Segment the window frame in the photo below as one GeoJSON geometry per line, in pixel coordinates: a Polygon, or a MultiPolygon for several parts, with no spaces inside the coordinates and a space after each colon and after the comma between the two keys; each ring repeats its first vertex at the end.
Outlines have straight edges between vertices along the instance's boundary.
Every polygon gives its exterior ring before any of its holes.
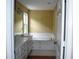
{"type": "Polygon", "coordinates": [[[23,12],[23,35],[28,35],[29,33],[29,18],[29,14],[25,12],[23,12]],[[24,24],[24,14],[27,14],[28,16],[27,15],[28,18],[27,23],[28,24],[24,24]],[[27,33],[24,32],[24,26],[27,25],[28,27],[27,26],[28,30],[27,28],[27,33]]]}

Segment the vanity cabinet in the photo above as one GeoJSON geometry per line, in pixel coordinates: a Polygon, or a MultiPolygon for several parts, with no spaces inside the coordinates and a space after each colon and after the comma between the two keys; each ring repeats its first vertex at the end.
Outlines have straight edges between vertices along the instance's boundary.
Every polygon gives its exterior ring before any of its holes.
{"type": "Polygon", "coordinates": [[[19,48],[18,47],[15,51],[15,59],[21,59],[21,49],[19,48]]]}
{"type": "Polygon", "coordinates": [[[26,59],[30,52],[31,52],[32,46],[32,37],[27,37],[23,36],[25,37],[20,37],[17,39],[16,39],[15,52],[15,59],[26,59]],[[19,38],[20,38],[20,39],[19,40],[19,38]]]}

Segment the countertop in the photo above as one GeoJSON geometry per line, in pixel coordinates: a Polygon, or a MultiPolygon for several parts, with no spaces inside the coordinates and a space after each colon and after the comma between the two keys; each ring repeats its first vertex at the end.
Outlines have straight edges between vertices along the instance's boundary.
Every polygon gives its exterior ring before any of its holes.
{"type": "Polygon", "coordinates": [[[20,47],[22,45],[27,41],[28,41],[29,38],[27,38],[32,36],[27,36],[17,35],[19,36],[15,36],[14,41],[14,48],[16,49],[20,47]]]}

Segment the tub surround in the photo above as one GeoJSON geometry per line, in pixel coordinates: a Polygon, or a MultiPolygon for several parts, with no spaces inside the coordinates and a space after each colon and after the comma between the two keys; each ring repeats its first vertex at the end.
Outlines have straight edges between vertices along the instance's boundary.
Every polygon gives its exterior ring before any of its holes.
{"type": "Polygon", "coordinates": [[[29,33],[31,36],[32,34],[33,46],[32,50],[55,50],[55,44],[54,46],[55,38],[54,33],[29,33]]]}
{"type": "Polygon", "coordinates": [[[50,32],[46,33],[48,32],[42,33],[43,32],[39,33],[33,33],[35,32],[31,33],[28,33],[32,36],[32,40],[55,40],[55,38],[54,33],[48,33],[50,32]]]}
{"type": "Polygon", "coordinates": [[[57,50],[55,48],[54,41],[52,40],[33,40],[33,46],[32,50],[47,50],[45,51],[50,50],[57,50]]]}

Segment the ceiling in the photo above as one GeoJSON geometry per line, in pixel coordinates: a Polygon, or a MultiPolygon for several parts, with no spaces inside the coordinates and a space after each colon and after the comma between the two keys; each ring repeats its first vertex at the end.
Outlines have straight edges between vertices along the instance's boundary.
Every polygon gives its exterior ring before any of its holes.
{"type": "Polygon", "coordinates": [[[57,0],[17,0],[29,9],[32,10],[53,10],[55,8],[57,0]]]}

